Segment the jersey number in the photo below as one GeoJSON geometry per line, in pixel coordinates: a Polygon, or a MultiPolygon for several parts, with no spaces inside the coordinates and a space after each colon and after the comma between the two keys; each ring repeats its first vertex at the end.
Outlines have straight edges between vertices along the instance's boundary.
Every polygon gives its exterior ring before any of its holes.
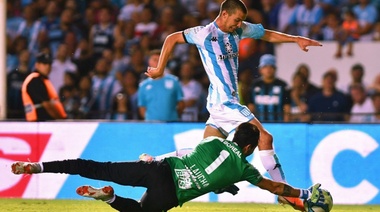
{"type": "Polygon", "coordinates": [[[228,151],[224,150],[223,149],[220,153],[220,155],[208,166],[205,170],[207,174],[210,174],[218,168],[227,158],[230,154],[228,151]]]}

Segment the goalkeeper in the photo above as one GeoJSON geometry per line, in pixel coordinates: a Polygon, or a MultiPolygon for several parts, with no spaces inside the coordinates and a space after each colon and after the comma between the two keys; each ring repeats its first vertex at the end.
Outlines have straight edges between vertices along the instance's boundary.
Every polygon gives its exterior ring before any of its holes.
{"type": "Polygon", "coordinates": [[[242,123],[238,127],[232,141],[216,137],[209,137],[205,139],[190,153],[182,157],[169,157],[159,161],[110,162],[99,162],[81,159],[56,161],[38,163],[24,162],[16,162],[12,164],[12,173],[17,174],[56,173],[65,173],[95,179],[114,182],[121,185],[146,187],[147,190],[140,201],[122,197],[115,195],[112,187],[94,188],[90,186],[81,186],[76,190],[79,195],[105,201],[113,208],[120,211],[165,211],[189,201],[204,194],[224,188],[237,182],[245,180],[256,186],[277,195],[310,199],[318,191],[319,184],[309,189],[297,189],[283,183],[264,178],[255,167],[247,161],[246,157],[252,154],[258,143],[260,132],[256,126],[250,123],[242,123]]]}

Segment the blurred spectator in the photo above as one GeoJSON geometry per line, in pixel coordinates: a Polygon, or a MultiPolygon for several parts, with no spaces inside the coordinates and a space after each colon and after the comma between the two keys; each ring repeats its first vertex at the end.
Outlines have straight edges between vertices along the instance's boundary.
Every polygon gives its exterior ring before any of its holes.
{"type": "Polygon", "coordinates": [[[317,30],[319,31],[315,32],[315,35],[318,36],[318,39],[326,41],[332,41],[339,40],[342,35],[342,30],[343,32],[341,25],[339,15],[335,13],[330,13],[325,16],[323,22],[322,20],[321,25],[323,25],[321,29],[318,28],[317,30]]]}
{"type": "Polygon", "coordinates": [[[374,41],[380,41],[380,21],[379,21],[375,24],[372,37],[373,42],[374,41]]]}
{"type": "Polygon", "coordinates": [[[78,25],[82,31],[83,35],[83,37],[88,38],[90,37],[90,34],[91,30],[96,23],[96,15],[94,9],[90,7],[87,7],[84,12],[82,19],[78,22],[78,25]]]}
{"type": "Polygon", "coordinates": [[[76,73],[72,72],[65,72],[63,80],[63,85],[60,87],[66,86],[70,86],[75,88],[75,87],[77,84],[77,77],[76,73]]]}
{"type": "Polygon", "coordinates": [[[333,13],[337,14],[340,11],[338,6],[339,4],[339,2],[343,2],[346,0],[340,1],[342,0],[319,0],[315,2],[322,8],[324,14],[333,13]]]}
{"type": "MultiPolygon", "coordinates": [[[[121,78],[121,74],[127,67],[130,62],[130,57],[124,54],[124,50],[125,46],[124,41],[121,39],[115,39],[113,47],[113,51],[109,50],[111,58],[111,70],[109,74],[114,76],[115,77],[120,80],[121,78]]],[[[103,56],[104,58],[104,53],[106,52],[103,52],[103,56]]]]}
{"type": "Polygon", "coordinates": [[[94,25],[91,29],[89,42],[90,44],[90,48],[94,58],[96,60],[102,57],[102,52],[106,49],[112,49],[114,41],[115,34],[115,29],[114,25],[111,20],[111,9],[107,7],[104,7],[99,10],[99,23],[94,25]]]}
{"type": "Polygon", "coordinates": [[[380,123],[380,92],[377,92],[373,94],[372,93],[371,98],[374,108],[374,114],[371,116],[370,121],[372,123],[380,123]]]}
{"type": "Polygon", "coordinates": [[[73,56],[76,50],[78,44],[80,40],[80,39],[78,40],[74,32],[72,31],[70,31],[65,34],[63,43],[67,45],[68,51],[69,54],[72,59],[73,57],[73,56]]]}
{"type": "Polygon", "coordinates": [[[158,24],[153,20],[154,14],[154,9],[151,7],[146,5],[141,12],[141,18],[140,22],[136,24],[135,29],[135,36],[139,38],[140,38],[145,34],[147,34],[151,36],[152,38],[156,38],[157,28],[158,30],[158,24]]]}
{"type": "Polygon", "coordinates": [[[202,91],[201,96],[199,102],[200,100],[199,121],[204,122],[206,122],[209,118],[210,115],[208,110],[207,109],[207,101],[208,91],[210,83],[208,76],[205,74],[204,74],[197,80],[201,83],[202,89],[202,91]]]}
{"type": "MultiPolygon", "coordinates": [[[[207,20],[208,16],[207,17],[208,11],[208,7],[211,1],[205,0],[197,0],[196,3],[196,7],[194,12],[193,13],[189,13],[192,17],[196,17],[198,19],[200,23],[206,23],[202,21],[205,20],[207,20]]],[[[210,23],[209,21],[208,23],[210,23]]],[[[219,8],[219,5],[218,6],[219,8]]]]}
{"type": "Polygon", "coordinates": [[[123,74],[121,79],[122,89],[117,93],[113,99],[112,118],[114,120],[136,120],[140,119],[139,115],[138,106],[138,76],[135,72],[126,70],[123,74]]]}
{"type": "Polygon", "coordinates": [[[308,37],[315,38],[315,35],[311,32],[319,31],[319,27],[318,29],[314,29],[312,28],[318,27],[323,17],[323,11],[319,5],[315,4],[315,0],[303,0],[303,4],[300,5],[295,11],[290,21],[290,25],[296,26],[298,35],[308,37]]]}
{"type": "Polygon", "coordinates": [[[9,40],[8,39],[9,43],[7,41],[7,51],[6,64],[7,72],[9,72],[13,70],[18,67],[19,63],[19,55],[23,50],[27,50],[28,43],[27,38],[22,36],[18,36],[12,42],[9,40]]]}
{"type": "Polygon", "coordinates": [[[128,0],[126,5],[123,6],[120,11],[118,16],[118,20],[121,21],[128,21],[132,19],[132,14],[136,13],[140,13],[143,9],[144,7],[143,0],[128,0]]]}
{"type": "Polygon", "coordinates": [[[247,105],[248,100],[249,102],[250,94],[250,87],[252,83],[253,79],[253,74],[251,70],[250,69],[246,69],[238,72],[238,89],[239,99],[239,103],[243,105],[247,105]]]}
{"type": "Polygon", "coordinates": [[[305,117],[305,113],[307,112],[307,96],[306,87],[303,85],[306,83],[306,79],[304,75],[300,72],[296,72],[293,76],[292,81],[292,85],[290,89],[291,107],[291,121],[299,121],[303,122],[307,120],[307,117],[305,117]]]}
{"type": "Polygon", "coordinates": [[[258,67],[255,65],[259,63],[260,58],[263,53],[261,49],[260,48],[260,40],[251,39],[249,38],[245,38],[247,39],[242,39],[239,43],[239,64],[238,71],[241,72],[239,71],[249,70],[251,73],[251,80],[259,78],[260,76],[258,68],[258,67]]]}
{"type": "Polygon", "coordinates": [[[354,123],[365,123],[370,121],[370,116],[371,118],[372,113],[374,113],[374,107],[371,100],[367,95],[365,88],[362,84],[353,84],[350,88],[350,95],[352,99],[353,103],[353,105],[350,112],[350,117],[349,122],[354,123]]]}
{"type": "Polygon", "coordinates": [[[368,87],[368,91],[371,95],[375,93],[380,93],[380,74],[377,74],[373,80],[373,81],[368,87]]]}
{"type": "MultiPolygon", "coordinates": [[[[42,17],[44,13],[44,12],[47,7],[49,1],[47,0],[21,0],[23,5],[32,5],[34,9],[35,13],[37,17],[42,17]]],[[[58,0],[54,0],[61,6],[63,2],[58,0]]],[[[24,7],[26,6],[21,6],[24,7]]]]}
{"type": "Polygon", "coordinates": [[[112,103],[113,103],[112,99],[121,88],[119,81],[113,76],[109,75],[109,70],[110,68],[105,58],[100,58],[96,63],[94,72],[94,76],[92,76],[92,89],[91,87],[92,92],[91,96],[95,99],[93,105],[91,109],[91,114],[92,114],[91,118],[98,119],[107,119],[111,118],[110,116],[110,112],[113,106],[112,103]]]}
{"type": "Polygon", "coordinates": [[[303,86],[306,92],[304,97],[306,102],[316,93],[321,89],[319,88],[315,85],[309,81],[310,77],[310,69],[308,65],[306,64],[301,64],[297,67],[296,72],[296,73],[300,73],[300,74],[304,75],[305,79],[303,86]]]}
{"type": "Polygon", "coordinates": [[[78,115],[77,113],[75,119],[87,119],[91,117],[91,114],[89,114],[90,111],[95,101],[95,100],[92,95],[91,89],[92,85],[91,78],[90,76],[82,76],[79,81],[78,90],[76,94],[75,99],[77,101],[78,109],[78,115]]]}
{"type": "Polygon", "coordinates": [[[65,0],[64,3],[64,9],[68,9],[73,11],[73,22],[77,24],[81,21],[82,17],[83,18],[81,9],[83,9],[80,6],[80,2],[79,2],[76,0],[65,0]]]}
{"type": "Polygon", "coordinates": [[[58,46],[63,40],[63,33],[61,29],[60,30],[61,19],[59,13],[59,9],[56,1],[49,1],[49,2],[44,12],[44,17],[43,15],[40,19],[41,25],[41,29],[39,33],[39,39],[40,45],[44,43],[49,43],[51,48],[54,53],[58,47],[58,46]]]}
{"type": "Polygon", "coordinates": [[[60,99],[67,114],[67,118],[69,119],[73,119],[77,116],[79,105],[75,104],[78,102],[76,101],[75,100],[75,89],[73,86],[65,85],[60,88],[59,93],[60,99]]]}
{"type": "Polygon", "coordinates": [[[367,88],[368,84],[365,82],[363,80],[365,74],[365,70],[363,65],[359,63],[352,65],[350,71],[351,81],[346,83],[341,89],[345,94],[349,94],[350,92],[350,87],[355,84],[360,84],[365,88],[367,88]]]}
{"type": "Polygon", "coordinates": [[[148,60],[149,55],[148,57],[150,51],[156,47],[157,39],[154,38],[149,35],[150,34],[144,33],[140,38],[139,47],[143,52],[143,53],[145,56],[145,60],[148,60]]]}
{"type": "MultiPolygon", "coordinates": [[[[53,40],[48,40],[52,47],[52,50],[54,50],[54,46],[52,44],[53,41],[53,43],[58,42],[59,39],[61,43],[62,43],[67,41],[67,37],[68,35],[72,36],[71,39],[74,40],[74,43],[78,43],[83,37],[83,32],[78,27],[76,24],[74,19],[75,11],[69,8],[62,10],[62,12],[60,18],[60,26],[59,26],[61,33],[61,35],[55,35],[58,37],[53,37],[53,40]]],[[[74,52],[69,52],[72,53],[74,52]]]]}
{"type": "Polygon", "coordinates": [[[220,7],[216,2],[209,1],[208,8],[207,6],[207,11],[206,15],[208,16],[203,17],[203,19],[199,21],[201,25],[206,25],[214,20],[215,20],[219,13],[220,7]]]}
{"type": "Polygon", "coordinates": [[[348,106],[347,96],[343,93],[337,90],[335,86],[337,79],[337,74],[335,70],[329,70],[323,75],[322,86],[321,91],[312,96],[308,101],[308,111],[309,115],[308,120],[313,122],[317,121],[334,122],[342,122],[348,120],[348,114],[350,110],[348,106]]]}
{"type": "Polygon", "coordinates": [[[9,36],[11,42],[16,38],[17,32],[19,26],[23,20],[17,12],[17,8],[14,1],[6,1],[6,32],[7,36],[9,36]]]}
{"type": "Polygon", "coordinates": [[[23,20],[20,24],[17,30],[16,36],[22,36],[28,39],[28,49],[31,53],[33,55],[37,53],[38,51],[38,45],[37,40],[39,32],[41,28],[41,22],[37,20],[37,16],[34,9],[32,5],[29,5],[23,8],[23,20]]]}
{"type": "Polygon", "coordinates": [[[147,66],[144,59],[145,56],[143,51],[138,47],[135,47],[131,52],[131,59],[129,64],[126,69],[127,70],[129,70],[133,71],[139,75],[139,82],[147,78],[144,73],[145,73],[147,66]]]}
{"type": "Polygon", "coordinates": [[[194,69],[191,63],[189,62],[186,62],[182,63],[179,75],[180,79],[181,86],[183,91],[183,99],[185,108],[184,109],[181,118],[182,121],[191,121],[193,122],[198,121],[198,117],[200,104],[200,100],[202,92],[202,87],[200,83],[194,79],[194,69]]]}
{"type": "Polygon", "coordinates": [[[260,58],[259,69],[261,76],[261,78],[254,80],[250,89],[250,98],[247,106],[255,115],[259,120],[270,122],[283,121],[288,122],[290,117],[289,118],[290,110],[290,100],[289,93],[287,90],[287,83],[280,79],[276,78],[276,60],[274,56],[270,54],[265,54],[260,58]]]}
{"type": "MultiPolygon", "coordinates": [[[[160,13],[164,8],[168,6],[173,8],[174,14],[174,18],[176,21],[177,19],[179,23],[183,23],[184,20],[183,19],[185,14],[190,14],[187,9],[188,5],[182,5],[179,0],[161,0],[161,2],[161,4],[159,4],[155,3],[160,1],[160,0],[157,0],[150,4],[152,6],[153,4],[156,12],[157,12],[156,15],[160,14],[160,13]]],[[[155,19],[158,20],[158,18],[159,17],[155,16],[155,19]]],[[[148,1],[150,0],[145,0],[148,1]]]]}
{"type": "Polygon", "coordinates": [[[278,14],[280,6],[277,0],[261,0],[262,9],[261,11],[263,15],[264,20],[263,24],[265,28],[269,29],[274,30],[278,27],[278,14]]]}
{"type": "Polygon", "coordinates": [[[30,53],[25,49],[20,52],[18,61],[19,59],[18,67],[8,73],[7,78],[7,118],[19,119],[23,119],[25,116],[24,112],[24,108],[21,95],[21,90],[22,84],[31,71],[29,67],[30,53]]]}
{"type": "Polygon", "coordinates": [[[73,63],[75,63],[77,67],[78,73],[79,76],[82,77],[88,75],[94,68],[94,61],[92,56],[90,50],[89,42],[85,39],[82,39],[78,44],[78,45],[75,51],[73,59],[73,63]]]}
{"type": "Polygon", "coordinates": [[[185,5],[187,10],[189,13],[193,13],[197,12],[197,1],[199,0],[180,0],[178,1],[182,4],[180,5],[185,5]]]}
{"type": "Polygon", "coordinates": [[[170,34],[176,31],[177,31],[178,24],[178,20],[175,20],[174,13],[174,11],[172,7],[166,6],[168,7],[163,8],[159,16],[158,24],[157,28],[157,32],[156,33],[161,37],[158,37],[157,42],[162,43],[163,43],[166,37],[170,34]]]}
{"type": "Polygon", "coordinates": [[[277,30],[281,32],[285,32],[286,33],[295,35],[297,33],[295,27],[291,25],[290,24],[291,16],[292,18],[294,12],[295,12],[299,5],[297,2],[297,0],[283,0],[285,1],[280,1],[279,9],[277,17],[278,21],[277,30]]]}
{"type": "Polygon", "coordinates": [[[372,32],[375,24],[378,18],[378,13],[376,9],[370,2],[370,0],[358,0],[359,4],[358,4],[353,7],[353,11],[355,14],[359,22],[360,26],[359,35],[360,33],[360,40],[368,41],[372,40],[372,32]]]}
{"type": "Polygon", "coordinates": [[[123,41],[125,45],[124,50],[124,54],[129,56],[131,55],[132,47],[136,46],[139,44],[139,40],[136,36],[135,38],[135,25],[136,25],[134,21],[120,21],[116,27],[115,30],[115,40],[119,40],[123,41]]]}
{"type": "MultiPolygon", "coordinates": [[[[201,60],[199,54],[197,47],[193,45],[189,45],[188,48],[188,61],[191,62],[194,69],[194,78],[198,80],[198,81],[202,79],[206,74],[201,60]]],[[[182,46],[186,46],[188,45],[184,45],[182,46]]]]}
{"type": "MultiPolygon", "coordinates": [[[[183,96],[183,92],[178,78],[170,74],[165,74],[160,78],[154,79],[148,78],[141,82],[138,89],[138,100],[139,112],[142,117],[147,121],[179,121],[184,108],[183,96]]],[[[149,59],[148,66],[151,67],[157,67],[160,51],[153,50],[149,59]]]]}
{"type": "Polygon", "coordinates": [[[77,66],[71,61],[67,46],[66,44],[60,44],[57,50],[55,59],[53,61],[52,66],[52,70],[49,78],[56,90],[59,91],[61,87],[64,83],[64,76],[66,72],[78,73],[77,72],[77,66]]]}
{"type": "Polygon", "coordinates": [[[355,15],[351,10],[348,10],[344,12],[343,16],[342,31],[342,36],[336,40],[338,40],[338,51],[336,55],[337,58],[340,58],[342,55],[342,49],[344,45],[347,45],[347,56],[352,56],[353,54],[353,43],[358,40],[359,40],[360,36],[359,31],[360,31],[359,27],[360,27],[355,15]]]}

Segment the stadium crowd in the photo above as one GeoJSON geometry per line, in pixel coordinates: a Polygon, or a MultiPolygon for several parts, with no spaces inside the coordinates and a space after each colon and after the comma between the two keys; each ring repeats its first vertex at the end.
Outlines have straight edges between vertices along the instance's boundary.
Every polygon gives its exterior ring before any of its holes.
{"type": "MultiPolygon", "coordinates": [[[[6,27],[7,43],[7,119],[24,120],[24,109],[21,97],[21,85],[27,75],[33,71],[37,53],[42,51],[53,55],[52,71],[49,78],[58,92],[69,119],[144,120],[139,110],[142,103],[138,100],[139,84],[147,77],[143,74],[147,69],[151,52],[160,49],[167,35],[173,32],[212,22],[219,13],[219,6],[222,0],[15,0],[7,2],[7,23],[6,27]]],[[[361,64],[355,64],[351,70],[351,81],[343,88],[336,88],[337,70],[326,70],[321,86],[309,83],[310,67],[300,62],[298,69],[289,73],[294,73],[292,83],[283,85],[282,93],[260,94],[256,89],[273,89],[275,76],[275,71],[269,73],[262,70],[264,66],[271,66],[276,70],[276,61],[273,44],[257,40],[247,39],[240,42],[239,73],[240,97],[243,104],[252,105],[251,109],[262,122],[308,122],[312,121],[335,122],[380,122],[380,74],[370,83],[363,82],[365,67],[361,64]],[[262,101],[269,96],[281,96],[285,101],[262,101]]],[[[253,23],[261,23],[265,28],[308,37],[322,41],[337,41],[336,58],[354,55],[352,46],[355,42],[380,41],[380,0],[263,0],[259,1],[243,0],[249,10],[247,20],[253,23]]],[[[182,87],[184,108],[180,112],[178,121],[204,121],[209,117],[205,105],[205,100],[209,83],[195,46],[184,44],[176,47],[165,72],[177,76],[182,87]]]]}

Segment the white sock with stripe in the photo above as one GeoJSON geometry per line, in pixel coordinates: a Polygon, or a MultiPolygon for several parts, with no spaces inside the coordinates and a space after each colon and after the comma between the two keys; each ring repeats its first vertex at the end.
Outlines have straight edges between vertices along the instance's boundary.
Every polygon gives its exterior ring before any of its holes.
{"type": "Polygon", "coordinates": [[[260,150],[259,153],[262,163],[264,167],[268,172],[271,177],[274,181],[286,183],[285,176],[280,163],[274,151],[275,150],[260,150]]]}

